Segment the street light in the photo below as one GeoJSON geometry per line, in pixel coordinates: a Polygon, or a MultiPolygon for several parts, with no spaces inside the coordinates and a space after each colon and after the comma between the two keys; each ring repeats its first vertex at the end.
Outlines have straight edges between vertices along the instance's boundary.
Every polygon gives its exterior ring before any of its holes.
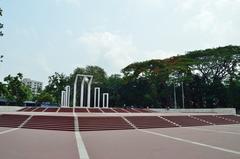
{"type": "Polygon", "coordinates": [[[183,84],[184,73],[182,73],[182,83],[181,81],[182,89],[182,107],[184,110],[185,106],[185,102],[184,89],[184,82],[183,84]]]}
{"type": "Polygon", "coordinates": [[[174,108],[177,109],[177,105],[176,96],[176,90],[175,83],[173,84],[174,90],[174,108]]]}
{"type": "Polygon", "coordinates": [[[181,83],[182,87],[182,98],[183,110],[185,107],[185,102],[184,89],[183,83],[184,84],[183,82],[181,83]]]}

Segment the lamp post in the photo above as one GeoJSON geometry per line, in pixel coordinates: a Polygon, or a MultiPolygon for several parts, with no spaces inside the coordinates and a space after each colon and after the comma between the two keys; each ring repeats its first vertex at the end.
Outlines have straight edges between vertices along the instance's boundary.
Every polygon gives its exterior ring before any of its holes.
{"type": "Polygon", "coordinates": [[[184,83],[183,82],[181,83],[182,87],[182,104],[184,110],[185,108],[185,102],[184,89],[184,83]]]}
{"type": "Polygon", "coordinates": [[[174,108],[177,109],[177,105],[176,96],[176,90],[175,83],[173,84],[174,90],[174,108]]]}
{"type": "Polygon", "coordinates": [[[182,73],[181,76],[181,84],[182,98],[182,108],[185,109],[185,100],[184,87],[184,81],[183,83],[184,77],[184,73],[182,73]]]}

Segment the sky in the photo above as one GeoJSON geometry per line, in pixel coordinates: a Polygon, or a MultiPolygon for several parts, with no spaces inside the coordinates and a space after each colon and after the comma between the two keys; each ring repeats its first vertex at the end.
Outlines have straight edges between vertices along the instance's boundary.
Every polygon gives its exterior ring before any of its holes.
{"type": "Polygon", "coordinates": [[[4,36],[0,38],[0,54],[4,54],[4,62],[0,64],[0,81],[9,74],[15,75],[19,72],[23,73],[24,77],[30,78],[34,80],[42,81],[46,85],[48,80],[48,76],[58,72],[68,75],[77,67],[84,67],[88,65],[96,65],[101,67],[106,71],[108,75],[120,73],[121,69],[134,62],[143,61],[153,59],[161,59],[185,53],[189,51],[229,45],[240,45],[240,0],[20,0],[0,0],[0,6],[3,10],[3,17],[0,17],[0,22],[4,24],[4,36]]]}

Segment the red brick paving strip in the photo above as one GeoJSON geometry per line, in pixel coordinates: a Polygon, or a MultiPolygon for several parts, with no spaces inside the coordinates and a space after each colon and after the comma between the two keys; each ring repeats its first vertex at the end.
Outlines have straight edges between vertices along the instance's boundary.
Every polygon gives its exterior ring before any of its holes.
{"type": "Polygon", "coordinates": [[[203,126],[210,125],[210,124],[202,122],[202,121],[197,120],[193,118],[191,118],[188,116],[162,116],[165,118],[175,123],[184,127],[193,126],[203,126]]]}
{"type": "Polygon", "coordinates": [[[25,107],[23,108],[17,111],[24,111],[28,109],[28,107],[25,107]]]}
{"type": "Polygon", "coordinates": [[[116,113],[116,112],[109,108],[102,108],[101,110],[106,113],[116,113]]]}
{"type": "Polygon", "coordinates": [[[116,112],[121,113],[128,113],[125,109],[121,108],[113,108],[116,112]]]}
{"type": "Polygon", "coordinates": [[[74,131],[74,119],[73,117],[65,116],[33,116],[23,127],[23,128],[36,129],[51,130],[68,131],[74,131]]]}
{"type": "Polygon", "coordinates": [[[5,115],[0,115],[0,127],[7,127],[16,128],[20,126],[29,116],[27,115],[9,115],[5,114],[7,115],[3,114],[5,115]]]}
{"type": "Polygon", "coordinates": [[[240,116],[232,115],[216,115],[227,120],[230,120],[236,123],[240,123],[240,116]]]}
{"type": "Polygon", "coordinates": [[[57,112],[58,108],[48,108],[43,112],[57,112]]]}
{"type": "Polygon", "coordinates": [[[128,120],[138,128],[140,129],[157,128],[165,128],[176,127],[175,125],[160,118],[156,116],[126,116],[125,118],[128,120]]]}
{"type": "Polygon", "coordinates": [[[196,115],[198,116],[194,116],[194,117],[205,120],[212,123],[216,125],[220,125],[231,124],[236,124],[236,123],[232,121],[228,121],[217,117],[213,115],[196,115]]]}
{"type": "Polygon", "coordinates": [[[61,109],[57,112],[67,112],[65,113],[69,112],[73,112],[73,108],[59,108],[61,109]]]}
{"type": "Polygon", "coordinates": [[[30,112],[34,110],[35,109],[37,108],[35,107],[31,107],[29,108],[23,111],[27,112],[30,112]]]}
{"type": "Polygon", "coordinates": [[[40,107],[35,110],[33,111],[36,112],[41,112],[45,110],[47,108],[42,108],[40,107]]]}
{"type": "Polygon", "coordinates": [[[79,112],[84,113],[82,112],[87,113],[88,113],[87,109],[85,108],[75,108],[75,112],[79,112]]]}
{"type": "Polygon", "coordinates": [[[140,112],[131,108],[127,108],[124,110],[126,110],[131,113],[138,113],[140,112]]]}
{"type": "Polygon", "coordinates": [[[79,130],[82,131],[93,131],[110,130],[120,130],[129,129],[133,129],[133,127],[131,126],[125,121],[120,117],[78,117],[79,125],[79,130]]]}
{"type": "Polygon", "coordinates": [[[98,108],[89,108],[89,110],[88,108],[89,112],[94,113],[102,113],[102,111],[98,108]]]}

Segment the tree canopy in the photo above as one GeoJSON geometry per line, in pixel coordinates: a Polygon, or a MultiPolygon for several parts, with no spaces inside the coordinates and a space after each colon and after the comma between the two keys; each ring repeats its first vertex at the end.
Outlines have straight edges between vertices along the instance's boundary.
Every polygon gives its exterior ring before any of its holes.
{"type": "MultiPolygon", "coordinates": [[[[184,82],[186,96],[185,96],[188,107],[225,107],[230,106],[224,98],[227,94],[229,85],[235,82],[239,82],[240,50],[240,46],[225,46],[227,47],[222,47],[210,49],[193,51],[188,52],[184,55],[171,57],[171,58],[160,60],[152,60],[130,64],[122,70],[125,79],[130,83],[134,82],[136,84],[144,80],[149,84],[148,89],[144,89],[145,91],[149,90],[147,97],[154,97],[153,103],[157,104],[158,103],[162,106],[167,104],[172,105],[172,84],[179,84],[180,82],[184,82]],[[154,93],[156,88],[158,92],[154,93]],[[156,96],[152,95],[156,94],[156,96]]],[[[139,92],[135,92],[135,96],[139,96],[139,92]]],[[[178,87],[177,94],[181,94],[181,93],[178,87]]],[[[142,87],[146,86],[146,83],[142,87]]],[[[133,96],[128,98],[134,98],[133,96]]],[[[178,103],[182,103],[179,100],[178,103]]]]}
{"type": "MultiPolygon", "coordinates": [[[[67,85],[71,85],[71,103],[72,101],[74,80],[77,74],[89,74],[94,76],[92,88],[95,87],[101,87],[101,92],[108,92],[110,95],[110,105],[120,107],[124,106],[147,107],[154,107],[161,108],[174,106],[174,90],[176,93],[176,98],[177,108],[183,108],[183,104],[185,104],[185,108],[204,108],[227,107],[235,107],[240,109],[240,46],[228,46],[202,50],[190,51],[185,54],[165,59],[156,59],[140,62],[132,63],[122,69],[122,74],[115,74],[108,76],[103,68],[96,66],[77,67],[69,76],[62,73],[55,73],[51,76],[49,78],[48,84],[42,92],[32,99],[42,102],[48,101],[60,104],[61,92],[67,85]]],[[[23,99],[30,98],[25,88],[21,83],[22,74],[19,74],[15,77],[9,76],[5,78],[6,84],[0,83],[0,93],[5,95],[8,99],[15,100],[19,103],[22,103],[23,99]],[[11,97],[7,95],[11,93],[11,97]]],[[[77,92],[80,92],[80,85],[78,85],[77,92]]],[[[79,96],[78,94],[77,101],[79,101],[79,96]]]]}
{"type": "Polygon", "coordinates": [[[23,105],[23,102],[32,98],[32,94],[30,88],[23,84],[22,81],[23,75],[20,73],[18,73],[17,76],[13,76],[9,75],[3,79],[7,83],[3,88],[2,94],[3,92],[5,96],[10,102],[15,103],[18,105],[23,105]]]}

